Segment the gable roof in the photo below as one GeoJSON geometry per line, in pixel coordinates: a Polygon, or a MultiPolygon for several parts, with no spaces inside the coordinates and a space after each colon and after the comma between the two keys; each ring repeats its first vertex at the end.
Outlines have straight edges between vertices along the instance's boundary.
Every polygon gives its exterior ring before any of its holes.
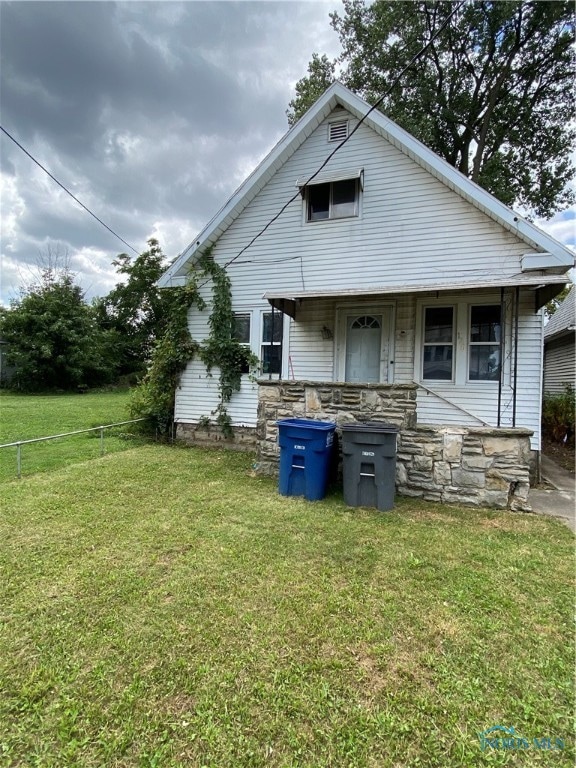
{"type": "MultiPolygon", "coordinates": [[[[363,122],[455,192],[525,242],[532,251],[523,258],[522,271],[541,270],[563,273],[574,266],[574,253],[500,202],[379,111],[375,109],[363,122]]],[[[283,137],[247,178],[189,246],[177,257],[158,282],[160,288],[179,284],[186,273],[187,264],[193,259],[195,254],[214,244],[279,169],[330,114],[340,106],[359,119],[363,119],[371,108],[369,104],[338,82],[334,82],[305,114],[283,137]]]]}
{"type": "Polygon", "coordinates": [[[544,331],[544,340],[546,342],[565,333],[570,332],[574,333],[576,322],[576,291],[573,284],[564,300],[559,306],[546,325],[544,331]]]}

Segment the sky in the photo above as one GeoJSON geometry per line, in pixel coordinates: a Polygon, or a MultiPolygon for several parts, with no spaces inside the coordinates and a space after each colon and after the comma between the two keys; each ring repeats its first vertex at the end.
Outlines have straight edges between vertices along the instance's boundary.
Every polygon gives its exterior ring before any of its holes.
{"type": "MultiPolygon", "coordinates": [[[[338,39],[329,22],[329,13],[342,7],[338,0],[293,2],[29,2],[1,0],[0,5],[0,113],[2,126],[86,206],[140,254],[151,236],[156,238],[170,261],[189,244],[288,128],[285,112],[297,81],[304,76],[313,51],[334,57],[340,52],[338,39]]],[[[82,209],[6,136],[0,133],[0,175],[1,257],[0,303],[6,305],[18,296],[18,287],[28,284],[49,252],[66,260],[89,299],[107,294],[120,279],[112,263],[119,253],[136,254],[82,209]]],[[[576,247],[576,208],[539,225],[563,243],[576,247]]]]}

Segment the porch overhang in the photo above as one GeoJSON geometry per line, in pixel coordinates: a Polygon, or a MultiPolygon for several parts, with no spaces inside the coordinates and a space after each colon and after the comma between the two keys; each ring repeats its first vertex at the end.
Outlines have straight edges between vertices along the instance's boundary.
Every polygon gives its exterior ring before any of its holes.
{"type": "Polygon", "coordinates": [[[548,274],[544,275],[531,274],[518,274],[494,280],[481,280],[453,283],[413,283],[391,284],[366,288],[333,289],[300,291],[296,290],[285,291],[272,289],[263,293],[263,298],[267,300],[271,306],[295,319],[298,306],[303,300],[318,298],[352,298],[375,297],[385,295],[434,292],[455,292],[479,289],[519,287],[528,288],[535,291],[535,309],[537,310],[561,292],[562,288],[570,281],[567,275],[548,274]]]}

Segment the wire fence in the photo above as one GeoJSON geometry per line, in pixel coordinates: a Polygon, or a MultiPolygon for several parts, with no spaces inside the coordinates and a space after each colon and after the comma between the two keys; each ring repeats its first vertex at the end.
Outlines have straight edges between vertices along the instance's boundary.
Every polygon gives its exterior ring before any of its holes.
{"type": "Polygon", "coordinates": [[[16,448],[16,472],[19,480],[22,476],[22,446],[46,442],[52,440],[89,433],[99,433],[100,452],[100,456],[105,455],[105,430],[139,422],[146,421],[145,417],[137,419],[113,423],[96,427],[79,430],[38,438],[16,441],[0,445],[0,449],[16,448]]]}

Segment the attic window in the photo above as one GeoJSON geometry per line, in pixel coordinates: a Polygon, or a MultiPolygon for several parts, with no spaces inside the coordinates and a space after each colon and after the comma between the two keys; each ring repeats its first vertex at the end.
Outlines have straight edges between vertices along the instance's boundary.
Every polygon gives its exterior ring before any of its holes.
{"type": "Polygon", "coordinates": [[[348,120],[341,120],[336,122],[332,122],[328,124],[328,141],[331,142],[341,141],[347,138],[348,134],[348,120]]]}
{"type": "Polygon", "coordinates": [[[307,221],[311,222],[329,219],[337,219],[358,216],[359,188],[359,182],[357,178],[310,186],[307,190],[307,221]]]}

